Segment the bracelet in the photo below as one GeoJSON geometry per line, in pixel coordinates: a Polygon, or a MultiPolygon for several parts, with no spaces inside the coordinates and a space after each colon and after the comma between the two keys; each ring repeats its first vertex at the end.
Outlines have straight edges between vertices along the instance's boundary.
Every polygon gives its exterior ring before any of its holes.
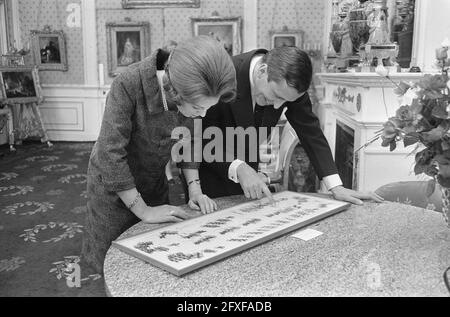
{"type": "Polygon", "coordinates": [[[198,179],[191,181],[188,183],[188,186],[192,185],[194,183],[198,183],[196,184],[200,185],[200,180],[198,179]]]}
{"type": "Polygon", "coordinates": [[[138,203],[140,198],[141,198],[141,193],[140,195],[139,191],[137,195],[131,204],[126,207],[130,210],[134,207],[135,207],[137,203],[138,203]]]}

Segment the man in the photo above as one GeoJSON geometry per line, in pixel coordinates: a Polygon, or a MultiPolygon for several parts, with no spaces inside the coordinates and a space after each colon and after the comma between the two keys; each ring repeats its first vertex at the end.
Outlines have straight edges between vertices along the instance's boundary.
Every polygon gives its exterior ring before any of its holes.
{"type": "MultiPolygon", "coordinates": [[[[284,109],[287,109],[285,115],[295,131],[317,174],[336,199],[356,204],[363,204],[362,199],[372,199],[380,203],[383,199],[374,193],[363,193],[344,188],[333,159],[329,145],[324,136],[317,118],[312,111],[312,105],[307,91],[312,81],[312,66],[308,55],[297,47],[280,47],[269,52],[262,49],[253,51],[233,57],[233,61],[236,69],[238,91],[236,101],[231,104],[220,103],[209,109],[206,116],[203,120],[203,128],[204,132],[208,127],[219,127],[225,136],[227,128],[241,128],[245,129],[252,127],[269,129],[276,126],[284,109]]],[[[251,144],[245,143],[245,158],[239,157],[235,154],[239,149],[234,141],[234,161],[214,162],[203,162],[200,168],[200,180],[205,194],[213,198],[240,194],[244,193],[247,198],[260,199],[265,195],[271,196],[266,184],[266,176],[257,172],[259,163],[250,159],[252,153],[249,149],[251,144]]],[[[230,138],[225,138],[224,144],[230,144],[230,138]]],[[[210,140],[204,140],[205,145],[210,140]]]]}

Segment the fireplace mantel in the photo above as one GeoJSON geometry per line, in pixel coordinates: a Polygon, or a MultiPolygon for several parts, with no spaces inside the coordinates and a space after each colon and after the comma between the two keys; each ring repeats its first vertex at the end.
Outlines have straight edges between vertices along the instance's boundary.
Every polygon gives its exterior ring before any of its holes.
{"type": "MultiPolygon", "coordinates": [[[[393,82],[397,83],[401,81],[416,82],[425,75],[421,73],[398,73],[390,75],[391,81],[374,73],[323,73],[318,75],[326,91],[319,110],[319,116],[322,123],[325,135],[334,153],[336,153],[336,125],[346,126],[354,131],[354,150],[358,149],[370,141],[375,136],[376,132],[381,130],[388,118],[394,116],[399,106],[398,98],[394,92],[395,86],[393,82]]],[[[383,185],[393,182],[426,179],[423,175],[416,177],[413,172],[414,160],[414,155],[410,155],[414,147],[405,148],[401,146],[393,152],[386,148],[381,146],[381,139],[373,143],[361,149],[355,153],[353,158],[354,172],[352,183],[354,189],[365,191],[370,190],[372,191],[383,185]]]]}
{"type": "MultiPolygon", "coordinates": [[[[366,73],[356,72],[352,73],[350,72],[348,73],[321,73],[317,74],[321,79],[324,83],[341,85],[361,87],[365,88],[384,87],[392,87],[393,83],[386,78],[381,76],[376,73],[366,73]]],[[[394,73],[389,75],[392,80],[397,83],[401,81],[416,81],[425,75],[422,73],[394,73]]]]}

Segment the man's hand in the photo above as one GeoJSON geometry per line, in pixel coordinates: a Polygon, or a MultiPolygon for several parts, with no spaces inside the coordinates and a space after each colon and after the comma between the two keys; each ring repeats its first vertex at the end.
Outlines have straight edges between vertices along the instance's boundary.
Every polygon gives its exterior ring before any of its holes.
{"type": "Polygon", "coordinates": [[[246,198],[251,199],[260,199],[264,197],[264,194],[271,202],[275,202],[274,201],[272,194],[261,176],[252,168],[246,163],[242,163],[237,170],[237,176],[246,198]]]}
{"type": "Polygon", "coordinates": [[[345,188],[342,186],[338,186],[331,189],[332,194],[336,200],[345,201],[357,205],[363,205],[363,200],[372,200],[376,202],[380,203],[384,202],[384,199],[375,193],[371,192],[359,192],[345,188]]]}

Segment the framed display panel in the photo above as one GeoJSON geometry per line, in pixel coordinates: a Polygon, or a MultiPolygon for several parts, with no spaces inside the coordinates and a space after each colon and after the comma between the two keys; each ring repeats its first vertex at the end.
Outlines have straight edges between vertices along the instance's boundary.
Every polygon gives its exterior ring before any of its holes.
{"type": "Polygon", "coordinates": [[[0,67],[0,88],[2,91],[0,95],[8,103],[20,103],[41,102],[42,96],[37,67],[0,67]]]}
{"type": "Polygon", "coordinates": [[[109,75],[113,78],[122,72],[130,65],[141,61],[150,54],[150,24],[146,22],[126,22],[122,23],[106,23],[107,37],[107,43],[108,65],[109,75]]]}
{"type": "Polygon", "coordinates": [[[274,194],[276,205],[270,204],[267,199],[246,203],[214,213],[171,225],[152,231],[140,234],[124,239],[114,241],[113,246],[129,254],[175,275],[181,276],[220,260],[290,232],[347,209],[351,204],[287,191],[274,194]]]}
{"type": "Polygon", "coordinates": [[[68,71],[67,51],[66,46],[65,36],[63,31],[53,31],[48,27],[41,31],[33,30],[31,32],[33,52],[35,63],[41,70],[68,71]]]}
{"type": "Polygon", "coordinates": [[[242,50],[241,37],[241,28],[242,20],[240,17],[230,18],[213,17],[209,18],[191,18],[193,36],[206,35],[218,40],[224,47],[231,56],[240,54],[242,50]]]}

